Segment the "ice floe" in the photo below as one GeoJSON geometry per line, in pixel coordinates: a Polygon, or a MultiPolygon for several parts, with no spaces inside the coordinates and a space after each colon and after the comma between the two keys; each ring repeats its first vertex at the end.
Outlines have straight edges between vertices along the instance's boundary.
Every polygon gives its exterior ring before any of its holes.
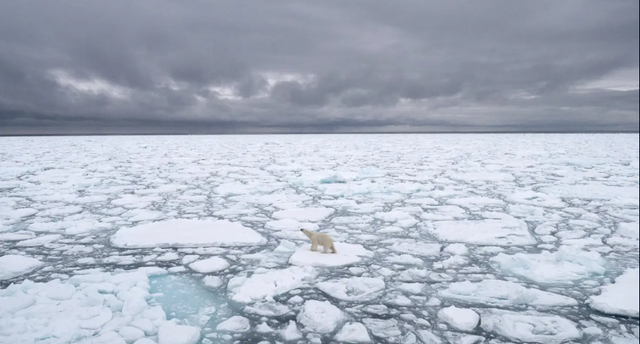
{"type": "Polygon", "coordinates": [[[19,255],[4,255],[0,257],[0,280],[6,280],[14,278],[28,273],[44,265],[44,263],[37,259],[19,255]]]}
{"type": "Polygon", "coordinates": [[[514,282],[497,280],[484,280],[476,283],[468,281],[451,283],[447,288],[438,292],[439,297],[477,305],[489,305],[497,307],[509,307],[520,305],[538,307],[565,306],[577,306],[578,302],[572,298],[557,294],[536,289],[528,288],[514,282]]]}
{"type": "Polygon", "coordinates": [[[640,293],[639,268],[634,268],[626,271],[620,276],[615,279],[615,283],[602,287],[601,294],[596,296],[592,296],[588,301],[590,307],[604,313],[608,314],[626,316],[639,318],[639,297],[640,293]]]}
{"type": "Polygon", "coordinates": [[[427,227],[430,232],[440,239],[449,242],[454,242],[481,245],[516,246],[531,245],[537,243],[531,235],[525,222],[515,219],[503,219],[501,220],[478,220],[456,221],[442,221],[434,222],[432,227],[427,227]]]}
{"type": "Polygon", "coordinates": [[[533,312],[522,313],[500,310],[487,310],[482,313],[481,322],[481,327],[486,331],[493,332],[510,340],[521,342],[552,343],[561,343],[579,339],[582,335],[576,324],[568,319],[559,316],[533,312]]]}
{"type": "Polygon", "coordinates": [[[330,267],[336,267],[354,264],[360,262],[364,258],[373,256],[372,252],[365,249],[362,245],[356,244],[350,244],[338,242],[334,242],[337,252],[338,253],[322,253],[322,246],[319,246],[318,251],[310,251],[310,244],[299,247],[290,258],[289,262],[294,265],[305,266],[330,267]]]}
{"type": "Polygon", "coordinates": [[[229,280],[227,287],[230,294],[231,299],[238,302],[248,303],[274,297],[305,285],[317,275],[317,271],[312,266],[293,266],[288,268],[280,270],[272,270],[261,273],[254,273],[251,277],[241,276],[236,276],[229,280]]]}
{"type": "Polygon", "coordinates": [[[562,246],[555,252],[551,252],[545,251],[538,254],[531,254],[519,253],[512,255],[501,253],[491,259],[491,262],[496,264],[499,270],[505,273],[542,284],[567,284],[587,278],[594,275],[602,275],[605,271],[605,261],[598,252],[590,251],[585,251],[575,247],[567,246],[562,246]]]}
{"type": "Polygon", "coordinates": [[[111,238],[112,244],[117,247],[128,248],[173,247],[185,247],[194,246],[198,247],[209,246],[238,246],[261,245],[266,243],[266,239],[253,230],[240,224],[224,220],[205,220],[174,219],[165,221],[155,222],[132,227],[123,228],[117,231],[111,238]]]}
{"type": "Polygon", "coordinates": [[[315,285],[318,289],[337,299],[345,301],[369,301],[378,297],[385,289],[385,281],[381,278],[359,277],[351,277],[342,279],[320,282],[315,285]]]}

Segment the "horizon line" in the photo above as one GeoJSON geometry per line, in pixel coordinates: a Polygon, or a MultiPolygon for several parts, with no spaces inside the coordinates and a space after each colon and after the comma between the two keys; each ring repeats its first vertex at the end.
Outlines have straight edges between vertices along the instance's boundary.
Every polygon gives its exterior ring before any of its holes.
{"type": "Polygon", "coordinates": [[[169,132],[163,133],[146,133],[142,132],[136,133],[119,133],[115,132],[105,133],[75,133],[27,134],[0,134],[0,137],[54,137],[61,136],[65,137],[72,136],[230,136],[234,135],[241,136],[268,135],[350,135],[403,134],[640,134],[640,130],[580,130],[576,131],[558,130],[544,130],[530,131],[508,130],[483,130],[461,131],[400,131],[378,132],[282,132],[260,133],[173,133],[169,132]]]}

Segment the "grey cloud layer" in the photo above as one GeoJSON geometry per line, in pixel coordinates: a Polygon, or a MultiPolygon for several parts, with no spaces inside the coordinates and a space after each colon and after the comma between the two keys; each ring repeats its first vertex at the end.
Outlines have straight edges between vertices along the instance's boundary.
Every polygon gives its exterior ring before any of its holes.
{"type": "Polygon", "coordinates": [[[424,1],[323,1],[313,2],[279,1],[248,2],[240,1],[67,1],[45,2],[8,0],[0,3],[0,134],[26,132],[172,131],[183,132],[343,131],[492,129],[523,130],[613,130],[638,128],[638,90],[618,91],[601,89],[577,92],[576,87],[620,70],[638,69],[638,1],[488,1],[467,3],[424,1]],[[63,85],[60,75],[73,80],[99,80],[124,92],[124,96],[87,92],[63,85]],[[228,100],[224,92],[234,93],[228,100]]]}

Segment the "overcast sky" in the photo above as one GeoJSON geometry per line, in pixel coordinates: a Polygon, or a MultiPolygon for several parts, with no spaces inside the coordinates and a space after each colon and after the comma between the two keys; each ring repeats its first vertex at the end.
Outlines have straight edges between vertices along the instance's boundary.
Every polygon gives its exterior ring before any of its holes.
{"type": "Polygon", "coordinates": [[[0,4],[0,134],[49,133],[207,133],[518,130],[638,130],[639,92],[639,2],[635,0],[435,1],[328,0],[316,1],[191,1],[141,0],[65,1],[3,0],[0,4]]]}

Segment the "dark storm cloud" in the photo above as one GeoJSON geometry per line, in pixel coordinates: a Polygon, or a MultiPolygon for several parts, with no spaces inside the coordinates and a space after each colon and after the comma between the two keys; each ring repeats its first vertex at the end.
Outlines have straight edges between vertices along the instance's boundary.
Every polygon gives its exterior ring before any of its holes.
{"type": "Polygon", "coordinates": [[[489,1],[466,3],[425,1],[275,2],[211,1],[68,1],[46,2],[8,0],[0,3],[0,134],[52,132],[233,132],[431,130],[614,130],[638,128],[638,81],[631,90],[583,89],[586,84],[622,72],[638,78],[638,1],[489,1]]]}

